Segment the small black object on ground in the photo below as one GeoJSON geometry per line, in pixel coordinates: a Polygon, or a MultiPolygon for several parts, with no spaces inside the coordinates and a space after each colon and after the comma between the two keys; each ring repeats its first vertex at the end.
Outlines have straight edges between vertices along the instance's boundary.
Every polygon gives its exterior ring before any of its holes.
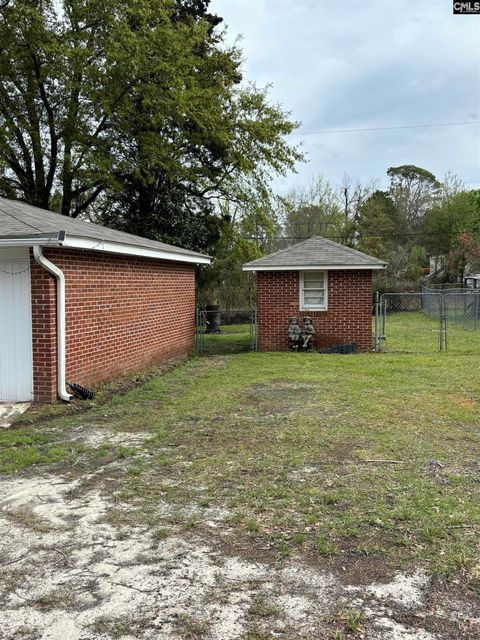
{"type": "Polygon", "coordinates": [[[349,354],[358,352],[358,347],[357,343],[349,343],[343,344],[335,345],[331,347],[321,350],[320,353],[329,354],[349,354]]]}
{"type": "Polygon", "coordinates": [[[93,400],[95,396],[94,392],[76,383],[71,383],[67,382],[66,384],[75,396],[81,399],[88,400],[93,400]]]}

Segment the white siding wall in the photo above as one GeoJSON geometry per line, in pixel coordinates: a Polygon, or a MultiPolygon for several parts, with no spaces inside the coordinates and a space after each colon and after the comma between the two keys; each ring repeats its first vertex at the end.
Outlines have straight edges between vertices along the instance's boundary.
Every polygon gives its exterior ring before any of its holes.
{"type": "Polygon", "coordinates": [[[2,248],[0,252],[0,401],[30,401],[33,396],[32,328],[31,315],[31,298],[29,256],[27,248],[2,248]]]}

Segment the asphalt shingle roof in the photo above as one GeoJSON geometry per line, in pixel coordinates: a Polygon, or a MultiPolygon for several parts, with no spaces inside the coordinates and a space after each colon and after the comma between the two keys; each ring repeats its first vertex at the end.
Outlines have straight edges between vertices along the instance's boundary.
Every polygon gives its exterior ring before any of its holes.
{"type": "Polygon", "coordinates": [[[258,270],[278,269],[282,267],[297,269],[302,267],[341,268],[353,269],[359,267],[364,269],[369,267],[373,269],[378,269],[386,266],[385,262],[376,258],[322,237],[316,236],[266,256],[247,263],[242,266],[244,270],[258,270]]]}
{"type": "Polygon", "coordinates": [[[165,251],[193,257],[207,257],[202,254],[176,246],[111,229],[104,226],[71,218],[18,201],[0,198],[0,238],[32,237],[37,236],[56,235],[63,230],[67,236],[130,245],[134,247],[165,251]]]}

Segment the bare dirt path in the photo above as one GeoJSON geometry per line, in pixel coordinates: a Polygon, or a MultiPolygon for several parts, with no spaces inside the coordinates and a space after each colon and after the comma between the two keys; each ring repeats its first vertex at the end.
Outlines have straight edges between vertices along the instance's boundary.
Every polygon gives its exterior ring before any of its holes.
{"type": "Polygon", "coordinates": [[[105,469],[71,481],[63,476],[41,474],[2,480],[0,492],[0,612],[2,640],[64,640],[210,638],[217,640],[280,638],[342,638],[352,637],[391,640],[437,640],[441,638],[478,638],[480,620],[472,605],[457,598],[453,591],[432,597],[432,586],[427,576],[421,572],[411,574],[397,573],[385,581],[351,579],[353,574],[345,566],[345,580],[337,570],[315,568],[293,557],[282,563],[254,562],[224,553],[216,542],[218,530],[228,526],[223,510],[207,508],[195,514],[206,530],[211,529],[211,538],[177,533],[164,538],[146,527],[117,528],[108,522],[108,512],[116,503],[115,495],[109,495],[100,489],[105,469]],[[84,492],[81,488],[86,479],[90,488],[84,492]]]}

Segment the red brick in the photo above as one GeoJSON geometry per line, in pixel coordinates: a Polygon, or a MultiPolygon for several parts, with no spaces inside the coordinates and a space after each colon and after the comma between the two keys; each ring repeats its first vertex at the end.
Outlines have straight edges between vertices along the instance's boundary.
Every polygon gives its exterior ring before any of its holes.
{"type": "Polygon", "coordinates": [[[333,270],[328,272],[328,309],[324,311],[299,311],[299,289],[300,273],[295,271],[273,271],[257,272],[257,306],[258,328],[258,346],[260,351],[276,351],[288,349],[288,325],[290,316],[297,316],[301,322],[306,315],[312,317],[316,333],[314,344],[316,348],[324,348],[338,344],[355,342],[361,351],[369,351],[372,347],[372,274],[370,270],[333,270]]]}
{"type": "MultiPolygon", "coordinates": [[[[88,386],[169,358],[185,355],[194,347],[195,325],[195,271],[193,265],[137,257],[62,249],[48,249],[43,254],[64,271],[66,282],[66,377],[68,381],[88,386]]],[[[57,398],[56,366],[56,282],[53,276],[39,266],[31,256],[33,349],[34,357],[34,397],[36,401],[51,402],[57,398]]]]}

